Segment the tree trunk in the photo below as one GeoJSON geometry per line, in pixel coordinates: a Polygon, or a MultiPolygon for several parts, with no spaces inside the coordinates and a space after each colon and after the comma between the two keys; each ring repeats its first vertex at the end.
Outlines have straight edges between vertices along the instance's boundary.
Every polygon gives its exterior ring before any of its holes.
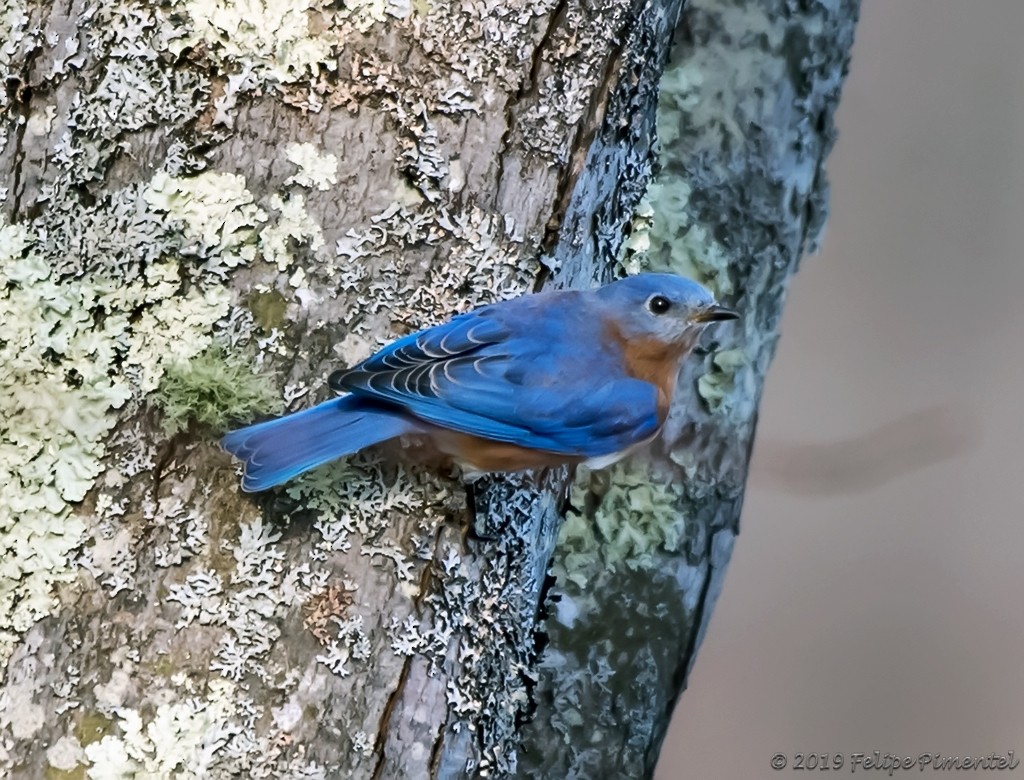
{"type": "Polygon", "coordinates": [[[164,3],[0,0],[0,111],[0,312],[0,660],[7,665],[0,700],[0,768],[15,777],[621,777],[649,775],[671,710],[711,611],[736,529],[757,400],[774,339],[786,278],[820,227],[825,199],[822,171],[857,3],[705,2],[688,14],[662,111],[663,178],[649,193],[654,219],[633,218],[651,172],[656,89],[681,0],[520,3],[307,3],[170,0],[164,3]],[[609,279],[621,263],[687,272],[738,302],[747,319],[688,365],[666,437],[653,456],[610,472],[487,480],[467,495],[458,480],[374,452],[333,464],[268,494],[245,496],[215,436],[229,425],[324,399],[326,374],[402,334],[475,306],[549,284],[583,286],[609,279]]]}
{"type": "Polygon", "coordinates": [[[835,138],[833,117],[849,58],[859,5],[858,1],[793,3],[777,0],[693,0],[687,4],[662,83],[659,110],[660,172],[647,194],[648,228],[628,241],[626,263],[683,274],[701,280],[742,311],[742,322],[731,328],[716,328],[704,354],[686,363],[669,423],[647,459],[635,458],[577,482],[553,561],[552,618],[545,624],[549,646],[542,658],[536,717],[525,728],[524,759],[530,777],[651,777],[675,702],[682,691],[719,594],[736,535],[762,385],[775,347],[787,282],[805,252],[813,250],[824,223],[828,190],[823,164],[835,138]]]}

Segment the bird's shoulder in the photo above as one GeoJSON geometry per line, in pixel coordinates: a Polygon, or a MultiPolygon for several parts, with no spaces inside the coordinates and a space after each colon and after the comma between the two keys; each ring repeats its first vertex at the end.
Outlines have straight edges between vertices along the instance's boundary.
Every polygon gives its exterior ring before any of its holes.
{"type": "Polygon", "coordinates": [[[356,366],[334,372],[328,381],[334,390],[350,390],[371,374],[392,374],[461,359],[498,358],[532,359],[547,361],[579,354],[598,348],[602,342],[595,329],[594,313],[589,310],[587,297],[575,291],[558,291],[525,296],[484,306],[396,340],[356,366]]]}

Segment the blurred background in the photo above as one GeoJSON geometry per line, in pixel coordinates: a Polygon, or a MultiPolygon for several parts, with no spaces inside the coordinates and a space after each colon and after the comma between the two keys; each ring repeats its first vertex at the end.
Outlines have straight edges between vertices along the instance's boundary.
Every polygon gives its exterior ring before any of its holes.
{"type": "MultiPolygon", "coordinates": [[[[656,780],[746,780],[807,774],[769,768],[771,754],[887,751],[902,755],[1024,752],[1024,232],[1024,1],[864,0],[851,69],[838,114],[840,138],[827,164],[834,191],[822,254],[806,258],[790,289],[778,354],[768,377],[739,539],[718,605],[662,753],[656,780]]],[[[959,776],[1024,776],[1024,764],[1015,772],[954,772],[959,776]]]]}

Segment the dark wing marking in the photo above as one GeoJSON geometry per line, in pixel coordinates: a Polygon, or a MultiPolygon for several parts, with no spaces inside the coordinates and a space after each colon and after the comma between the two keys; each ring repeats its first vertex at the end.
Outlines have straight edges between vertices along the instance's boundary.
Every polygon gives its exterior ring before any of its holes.
{"type": "Polygon", "coordinates": [[[367,391],[389,397],[394,393],[399,394],[392,399],[402,401],[407,395],[435,396],[436,374],[444,371],[444,366],[450,362],[463,360],[483,347],[500,343],[510,335],[508,329],[486,314],[487,309],[459,316],[447,323],[406,337],[393,343],[354,368],[334,372],[329,378],[329,385],[333,390],[354,392],[367,391]]]}

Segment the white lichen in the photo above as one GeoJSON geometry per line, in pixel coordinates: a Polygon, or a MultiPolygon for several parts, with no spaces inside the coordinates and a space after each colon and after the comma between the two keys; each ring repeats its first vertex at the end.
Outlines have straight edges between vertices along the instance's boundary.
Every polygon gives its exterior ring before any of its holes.
{"type": "Polygon", "coordinates": [[[561,527],[553,568],[560,581],[571,583],[584,598],[590,581],[595,576],[625,568],[637,570],[657,568],[662,554],[677,552],[685,535],[686,518],[682,508],[685,491],[683,486],[674,481],[663,481],[653,477],[650,464],[634,459],[620,462],[600,475],[600,487],[595,494],[590,470],[580,469],[572,488],[571,505],[578,507],[594,504],[590,512],[569,511],[561,527]]]}
{"type": "Polygon", "coordinates": [[[175,43],[174,48],[177,54],[187,46],[206,45],[224,64],[248,65],[260,76],[272,78],[279,82],[287,82],[314,75],[321,67],[330,68],[334,41],[311,32],[310,17],[320,11],[318,5],[311,2],[294,2],[290,0],[176,0],[176,6],[188,15],[189,23],[175,43]]]}
{"type": "MultiPolygon", "coordinates": [[[[286,0],[175,0],[174,5],[187,16],[187,24],[177,30],[170,49],[178,55],[188,47],[202,46],[226,73],[251,75],[253,85],[268,79],[281,85],[313,80],[321,71],[335,71],[339,47],[356,31],[365,33],[376,24],[391,18],[407,18],[413,10],[409,0],[358,0],[334,9],[315,2],[286,0]]],[[[241,84],[235,83],[234,92],[241,84]]]]}
{"type": "Polygon", "coordinates": [[[179,224],[185,241],[179,250],[184,254],[202,258],[207,261],[206,269],[219,275],[242,264],[251,262],[256,255],[258,231],[268,218],[266,212],[256,206],[254,196],[247,190],[244,177],[235,174],[208,172],[186,177],[171,176],[164,171],[157,171],[143,194],[147,204],[156,211],[168,215],[179,224]]]}
{"type": "Polygon", "coordinates": [[[219,574],[212,570],[201,570],[188,575],[183,584],[171,584],[166,600],[181,605],[181,612],[175,627],[183,628],[194,622],[204,625],[225,623],[228,616],[227,606],[225,600],[223,583],[219,574]]]}
{"type": "MultiPolygon", "coordinates": [[[[263,231],[261,237],[261,248],[265,259],[269,262],[276,264],[278,270],[284,272],[293,264],[294,259],[289,246],[290,241],[307,245],[314,252],[325,244],[321,228],[306,210],[304,197],[300,194],[293,194],[286,200],[275,194],[270,197],[270,207],[281,214],[278,221],[263,231]]],[[[299,287],[302,281],[300,278],[294,286],[299,287]]]]}
{"type": "Polygon", "coordinates": [[[337,176],[338,158],[333,154],[328,153],[320,154],[315,146],[310,143],[291,143],[286,148],[286,158],[298,167],[298,171],[286,180],[285,185],[294,184],[323,191],[329,191],[332,185],[337,184],[337,176]]]}
{"type": "Polygon", "coordinates": [[[416,654],[425,648],[427,642],[420,629],[419,621],[414,617],[410,615],[400,622],[396,618],[392,617],[388,632],[391,638],[391,648],[398,656],[410,656],[416,654]]]}
{"type": "Polygon", "coordinates": [[[61,737],[47,748],[45,755],[49,766],[56,770],[63,772],[72,772],[78,765],[86,763],[87,757],[79,741],[75,737],[66,735],[61,737]]]}
{"type": "Polygon", "coordinates": [[[216,754],[243,731],[243,726],[234,720],[238,716],[235,687],[225,680],[210,680],[208,694],[203,698],[193,697],[161,703],[147,721],[137,709],[122,706],[116,710],[118,735],[109,734],[85,747],[84,752],[90,764],[86,771],[91,780],[131,780],[144,777],[206,778],[216,754]]]}
{"type": "Polygon", "coordinates": [[[0,220],[0,306],[4,311],[4,337],[0,342],[0,666],[7,661],[16,633],[25,630],[54,606],[51,591],[56,583],[74,578],[68,561],[86,529],[83,521],[72,513],[70,503],[80,501],[102,468],[103,439],[113,422],[108,410],[121,406],[131,393],[123,379],[109,376],[106,362],[115,350],[114,342],[124,333],[125,322],[113,317],[96,327],[89,312],[98,290],[88,284],[61,283],[34,251],[35,240],[26,227],[7,225],[0,220]]]}
{"type": "Polygon", "coordinates": [[[325,665],[335,674],[341,677],[347,677],[351,672],[347,665],[351,661],[365,662],[371,655],[371,645],[369,639],[364,630],[364,619],[360,614],[349,618],[332,618],[338,626],[337,634],[327,645],[326,652],[316,656],[316,661],[325,665]]]}

